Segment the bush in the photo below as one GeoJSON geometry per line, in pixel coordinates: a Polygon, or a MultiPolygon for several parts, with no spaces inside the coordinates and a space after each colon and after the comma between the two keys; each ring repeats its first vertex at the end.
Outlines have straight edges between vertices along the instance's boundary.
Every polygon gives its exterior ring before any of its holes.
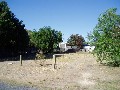
{"type": "Polygon", "coordinates": [[[111,66],[120,66],[120,15],[117,15],[116,12],[117,9],[115,8],[111,9],[108,9],[105,13],[101,14],[99,18],[98,19],[98,23],[94,29],[93,33],[88,35],[89,41],[90,39],[91,44],[95,45],[95,47],[94,54],[97,55],[98,60],[97,61],[101,63],[104,63],[111,66]]]}
{"type": "Polygon", "coordinates": [[[44,59],[45,57],[45,56],[41,51],[36,54],[36,59],[44,59]]]}

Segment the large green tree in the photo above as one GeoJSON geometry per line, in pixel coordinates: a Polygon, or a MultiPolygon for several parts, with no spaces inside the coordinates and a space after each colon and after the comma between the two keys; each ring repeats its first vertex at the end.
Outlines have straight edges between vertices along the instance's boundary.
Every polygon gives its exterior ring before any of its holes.
{"type": "Polygon", "coordinates": [[[106,12],[102,13],[98,19],[98,23],[95,28],[94,27],[93,33],[89,34],[89,36],[88,36],[90,41],[94,46],[95,44],[95,49],[94,53],[97,55],[98,59],[98,62],[99,60],[102,64],[103,62],[109,65],[118,66],[120,65],[120,15],[117,15],[116,12],[117,9],[115,8],[110,8],[112,9],[108,9],[106,12]]]}
{"type": "Polygon", "coordinates": [[[24,52],[26,49],[29,43],[29,38],[28,34],[24,28],[25,26],[26,25],[22,24],[22,21],[18,21],[20,20],[16,18],[14,14],[14,13],[11,12],[9,6],[8,8],[7,2],[3,1],[1,1],[0,4],[0,54],[1,56],[5,55],[9,54],[8,55],[17,53],[22,52],[24,52]]]}
{"type": "Polygon", "coordinates": [[[62,33],[59,31],[55,31],[57,30],[50,28],[52,27],[47,26],[47,27],[40,28],[39,31],[33,30],[35,31],[29,32],[30,36],[31,45],[33,45],[40,50],[41,50],[45,53],[48,53],[53,52],[53,49],[56,48],[59,42],[62,42],[62,33]]]}
{"type": "Polygon", "coordinates": [[[85,41],[83,37],[81,36],[83,35],[75,34],[76,35],[72,34],[68,39],[67,43],[72,46],[77,46],[79,49],[82,48],[83,44],[85,41]]]}

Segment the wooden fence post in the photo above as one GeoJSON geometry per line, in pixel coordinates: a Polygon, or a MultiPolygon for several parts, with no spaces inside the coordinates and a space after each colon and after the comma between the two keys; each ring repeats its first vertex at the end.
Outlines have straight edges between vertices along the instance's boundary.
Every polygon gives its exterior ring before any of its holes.
{"type": "Polygon", "coordinates": [[[57,68],[56,63],[56,55],[53,55],[53,58],[55,62],[54,63],[54,69],[56,69],[57,68]]]}
{"type": "Polygon", "coordinates": [[[20,55],[20,63],[22,67],[22,55],[20,55]]]}
{"type": "Polygon", "coordinates": [[[64,58],[64,54],[54,54],[53,56],[54,64],[54,69],[57,69],[57,63],[56,56],[60,56],[63,55],[64,58]]]}

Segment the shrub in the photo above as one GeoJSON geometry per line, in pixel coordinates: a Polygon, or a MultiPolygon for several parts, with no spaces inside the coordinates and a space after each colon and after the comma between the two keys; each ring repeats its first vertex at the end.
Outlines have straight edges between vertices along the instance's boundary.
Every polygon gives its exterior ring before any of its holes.
{"type": "Polygon", "coordinates": [[[91,43],[91,44],[95,45],[95,47],[94,54],[97,55],[98,60],[97,61],[102,63],[106,63],[108,65],[116,66],[120,66],[120,15],[117,15],[116,12],[117,9],[115,8],[111,8],[113,9],[108,9],[105,13],[101,14],[99,18],[98,19],[98,23],[94,29],[92,34],[88,34],[90,35],[88,37],[91,43]]]}
{"type": "Polygon", "coordinates": [[[36,55],[36,59],[44,59],[45,57],[45,56],[42,51],[38,52],[36,55]]]}

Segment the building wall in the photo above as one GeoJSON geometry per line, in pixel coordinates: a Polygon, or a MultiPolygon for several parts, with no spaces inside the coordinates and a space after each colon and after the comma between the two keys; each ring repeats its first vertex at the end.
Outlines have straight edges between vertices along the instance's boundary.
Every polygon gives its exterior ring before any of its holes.
{"type": "Polygon", "coordinates": [[[95,48],[95,46],[84,46],[84,49],[88,52],[92,52],[95,48]]]}

